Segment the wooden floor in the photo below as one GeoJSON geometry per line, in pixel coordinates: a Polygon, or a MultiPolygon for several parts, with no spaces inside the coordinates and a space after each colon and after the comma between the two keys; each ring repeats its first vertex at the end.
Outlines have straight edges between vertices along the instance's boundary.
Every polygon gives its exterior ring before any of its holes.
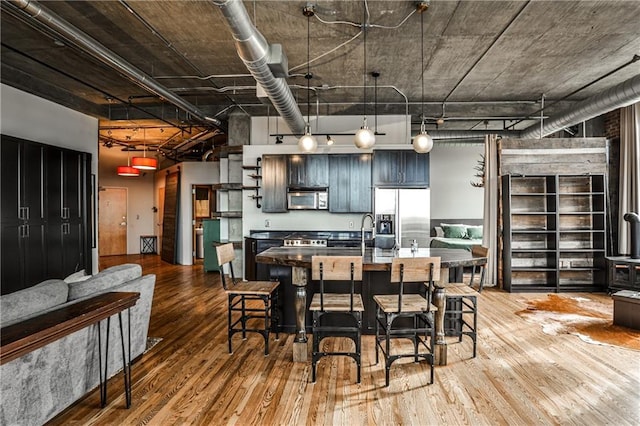
{"type": "Polygon", "coordinates": [[[144,273],[157,273],[149,336],[164,339],[133,366],[133,401],[131,409],[124,408],[121,374],[109,381],[109,405],[99,409],[99,394],[96,390],[54,419],[51,424],[131,425],[136,424],[170,425],[181,424],[293,425],[312,424],[339,425],[380,424],[430,425],[441,424],[495,425],[568,424],[593,425],[640,425],[640,353],[632,350],[589,344],[569,335],[551,336],[544,334],[539,326],[525,321],[513,313],[525,307],[524,301],[541,295],[511,294],[487,288],[479,297],[480,310],[478,356],[470,360],[471,346],[467,341],[449,346],[449,364],[436,368],[435,383],[428,386],[428,366],[421,363],[394,364],[391,369],[391,385],[385,389],[383,364],[376,365],[373,336],[363,336],[362,384],[355,384],[355,363],[348,357],[325,357],[319,362],[317,383],[310,384],[310,363],[292,363],[293,335],[281,335],[278,341],[271,340],[271,355],[264,357],[261,336],[253,335],[244,341],[236,334],[234,355],[227,353],[225,301],[217,273],[203,273],[202,266],[182,266],[165,264],[152,254],[101,258],[101,268],[126,262],[141,263],[144,273]]]}

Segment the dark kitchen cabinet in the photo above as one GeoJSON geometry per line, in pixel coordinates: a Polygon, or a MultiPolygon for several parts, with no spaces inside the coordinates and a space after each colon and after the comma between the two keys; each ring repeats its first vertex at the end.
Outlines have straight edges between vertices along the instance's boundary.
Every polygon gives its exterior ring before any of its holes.
{"type": "Polygon", "coordinates": [[[271,274],[271,269],[276,270],[278,267],[266,264],[256,263],[256,255],[272,247],[283,247],[283,239],[258,239],[249,237],[245,237],[245,280],[270,280],[274,278],[271,274]]]}
{"type": "Polygon", "coordinates": [[[272,213],[287,212],[287,157],[284,155],[262,155],[262,211],[266,213],[272,213]]]}
{"type": "Polygon", "coordinates": [[[329,211],[335,213],[359,213],[372,211],[371,180],[371,163],[372,159],[371,154],[336,154],[329,157],[329,211]]]}
{"type": "Polygon", "coordinates": [[[23,289],[50,278],[62,278],[81,269],[91,270],[91,239],[89,226],[90,210],[90,173],[91,155],[2,135],[2,143],[0,151],[0,163],[2,170],[2,203],[1,207],[2,249],[0,256],[2,285],[1,290],[3,294],[23,289]]]}
{"type": "Polygon", "coordinates": [[[416,188],[429,188],[429,154],[421,154],[411,150],[375,150],[373,156],[373,185],[379,187],[390,187],[401,188],[405,187],[416,188]]]}
{"type": "Polygon", "coordinates": [[[288,155],[288,186],[295,188],[325,188],[329,186],[329,158],[327,154],[296,154],[292,155],[288,155]]]}

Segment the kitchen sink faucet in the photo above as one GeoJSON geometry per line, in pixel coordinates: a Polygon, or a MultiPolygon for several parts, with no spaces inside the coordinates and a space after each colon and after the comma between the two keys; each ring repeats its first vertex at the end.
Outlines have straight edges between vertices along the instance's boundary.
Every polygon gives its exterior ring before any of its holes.
{"type": "Polygon", "coordinates": [[[374,237],[375,239],[375,221],[374,217],[372,213],[367,213],[363,215],[361,222],[361,251],[363,256],[364,256],[365,250],[365,230],[364,226],[366,218],[369,217],[371,221],[372,240],[374,237]]]}

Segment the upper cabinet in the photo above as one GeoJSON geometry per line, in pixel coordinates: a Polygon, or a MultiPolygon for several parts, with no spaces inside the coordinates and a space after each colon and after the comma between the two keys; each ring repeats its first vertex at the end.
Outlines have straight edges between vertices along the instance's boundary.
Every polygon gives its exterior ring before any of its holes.
{"type": "Polygon", "coordinates": [[[373,157],[373,185],[379,187],[412,187],[425,188],[429,187],[429,154],[420,154],[412,150],[375,150],[373,157]]]}
{"type": "Polygon", "coordinates": [[[262,200],[262,211],[266,213],[274,213],[287,212],[287,156],[283,155],[262,155],[262,187],[263,191],[262,200]]]}
{"type": "Polygon", "coordinates": [[[330,185],[329,194],[329,211],[335,213],[360,213],[372,211],[371,182],[371,164],[372,158],[371,154],[336,154],[329,157],[329,181],[330,185]]]}
{"type": "Polygon", "coordinates": [[[294,188],[327,188],[329,185],[329,158],[327,154],[296,154],[287,156],[288,162],[288,186],[294,188]]]}

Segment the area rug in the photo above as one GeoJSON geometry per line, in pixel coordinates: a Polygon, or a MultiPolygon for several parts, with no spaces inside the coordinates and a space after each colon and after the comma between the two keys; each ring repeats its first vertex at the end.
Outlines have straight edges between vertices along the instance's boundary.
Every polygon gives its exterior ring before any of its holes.
{"type": "Polygon", "coordinates": [[[144,355],[148,352],[159,343],[163,340],[163,338],[155,337],[149,337],[147,338],[146,347],[143,353],[144,355]]]}
{"type": "Polygon", "coordinates": [[[527,308],[516,313],[528,321],[540,324],[544,333],[552,335],[565,334],[577,335],[581,340],[590,343],[624,347],[629,349],[640,350],[640,331],[635,330],[613,324],[613,305],[589,298],[548,294],[546,299],[536,299],[527,301],[527,308]]]}

